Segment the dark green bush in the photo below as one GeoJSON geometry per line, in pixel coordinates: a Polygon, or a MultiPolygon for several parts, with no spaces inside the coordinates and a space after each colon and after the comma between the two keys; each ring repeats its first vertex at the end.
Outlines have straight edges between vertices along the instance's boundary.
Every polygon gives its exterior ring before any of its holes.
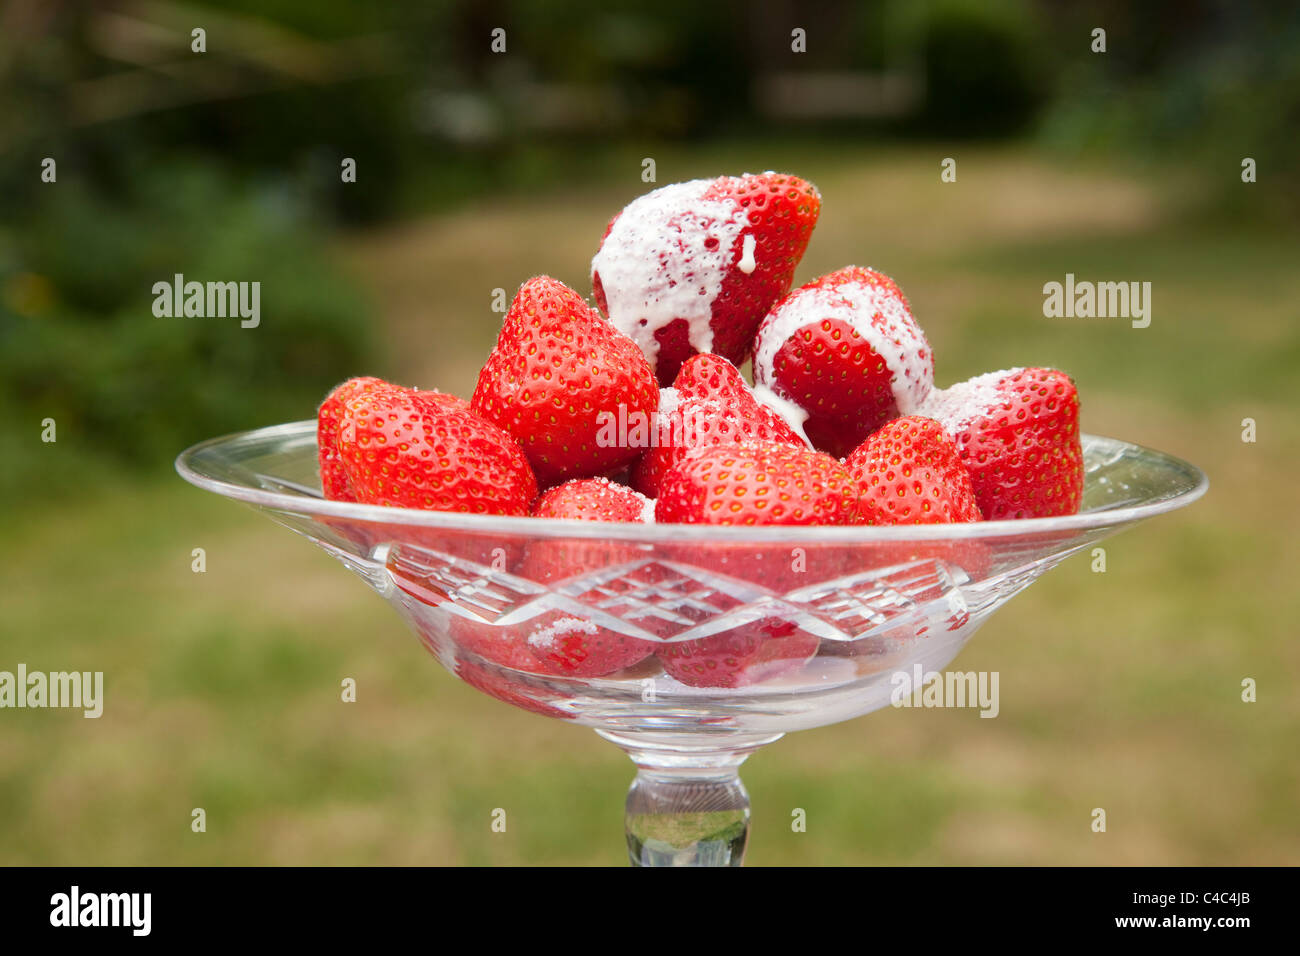
{"type": "MultiPolygon", "coordinates": [[[[1081,40],[1062,82],[1064,95],[1053,105],[1042,128],[1044,142],[1073,154],[1110,155],[1180,170],[1193,169],[1203,174],[1204,190],[1191,197],[1232,223],[1244,216],[1292,228],[1300,214],[1300,8],[1284,5],[1202,4],[1189,8],[1168,0],[1164,3],[1123,8],[1130,19],[1111,19],[1110,48],[1104,56],[1088,54],[1081,40]],[[1255,159],[1258,179],[1253,185],[1241,182],[1242,159],[1255,159]]],[[[1066,27],[1076,39],[1086,34],[1086,23],[1066,27]]]]}
{"type": "Polygon", "coordinates": [[[916,124],[921,132],[946,137],[996,137],[1020,132],[1029,125],[1049,96],[1048,73],[1044,68],[1042,38],[1033,16],[1023,4],[1008,2],[972,2],[968,0],[946,0],[930,5],[919,27],[919,47],[925,81],[924,103],[916,124]]]}
{"type": "Polygon", "coordinates": [[[328,386],[373,364],[374,356],[359,294],[331,265],[313,237],[313,223],[295,197],[281,190],[243,185],[205,165],[189,162],[147,168],[127,190],[108,196],[68,181],[46,187],[19,222],[6,223],[0,235],[0,449],[7,462],[0,481],[9,493],[26,485],[50,487],[53,460],[112,461],[163,469],[185,444],[225,432],[310,416],[328,386]],[[261,282],[260,325],[241,329],[239,318],[155,317],[152,287],[178,273],[197,281],[261,282]],[[40,421],[49,416],[57,421],[57,448],[40,443],[40,421]]]}

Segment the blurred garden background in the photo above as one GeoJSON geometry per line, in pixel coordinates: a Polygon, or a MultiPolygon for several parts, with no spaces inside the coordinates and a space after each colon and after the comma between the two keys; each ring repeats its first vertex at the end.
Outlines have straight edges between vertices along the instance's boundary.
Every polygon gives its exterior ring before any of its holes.
{"type": "Polygon", "coordinates": [[[1087,555],[1069,561],[998,613],[952,667],[1001,672],[1001,712],[892,710],[784,739],[746,765],[755,814],[750,864],[1300,864],[1300,642],[1296,642],[1300,439],[1300,11],[1229,0],[830,3],[564,0],[361,4],[333,0],[208,3],[8,1],[0,16],[0,669],[104,671],[104,717],[86,721],[78,711],[0,710],[0,864],[620,864],[628,761],[589,731],[513,710],[444,674],[383,603],[327,556],[248,510],[186,486],[171,469],[177,451],[216,434],[312,416],[323,393],[346,376],[367,373],[468,395],[499,326],[492,293],[544,272],[589,292],[588,262],[610,216],[645,189],[643,160],[654,159],[657,183],[769,168],[797,173],[821,187],[824,213],[796,281],[854,262],[896,277],[935,349],[940,384],[1010,365],[1057,365],[1077,378],[1085,430],[1153,445],[1206,467],[1213,487],[1202,503],[1107,542],[1107,572],[1094,573],[1087,555]],[[1152,321],[1044,318],[1042,286],[1069,273],[1083,279],[1152,282],[1152,321]],[[262,282],[262,322],[154,317],[152,286],[173,277],[262,282]],[[358,681],[357,703],[340,702],[342,678],[358,681]],[[1107,809],[1107,833],[1090,831],[1092,808],[1107,809]],[[495,807],[508,809],[508,833],[490,831],[495,807]],[[807,833],[791,833],[792,808],[807,810],[807,833]],[[207,832],[191,832],[191,808],[207,810],[207,832]],[[1258,702],[1242,702],[1242,679],[1258,681],[1258,702]],[[341,182],[343,159],[356,160],[356,182],[341,182]],[[956,182],[940,181],[943,159],[955,159],[956,182]],[[41,441],[44,419],[56,419],[57,442],[41,441]]]}

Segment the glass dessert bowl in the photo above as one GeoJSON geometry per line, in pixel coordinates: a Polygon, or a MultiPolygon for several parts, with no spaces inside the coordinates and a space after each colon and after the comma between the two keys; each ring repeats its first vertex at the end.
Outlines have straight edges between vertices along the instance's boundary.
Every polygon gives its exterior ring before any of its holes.
{"type": "Polygon", "coordinates": [[[320,496],[315,421],[302,421],[205,441],[179,455],[178,473],[199,487],[254,506],[334,555],[393,605],[443,666],[480,690],[517,707],[586,725],[624,750],[639,768],[627,800],[627,844],[632,863],[646,865],[739,865],[748,841],[749,805],[737,769],[752,752],[787,732],[849,720],[889,704],[897,672],[940,671],[996,609],[1064,558],[1135,522],[1187,505],[1204,494],[1209,482],[1199,469],[1171,456],[1113,439],[1083,435],[1086,476],[1082,511],[1074,516],[967,524],[882,527],[728,527],[615,523],[476,515],[378,507],[326,500],[320,496]]]}

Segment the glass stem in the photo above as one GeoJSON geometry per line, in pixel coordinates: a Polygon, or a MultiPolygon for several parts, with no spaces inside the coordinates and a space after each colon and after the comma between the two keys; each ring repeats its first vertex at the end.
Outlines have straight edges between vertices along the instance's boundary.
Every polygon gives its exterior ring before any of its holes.
{"type": "Polygon", "coordinates": [[[749,797],[736,771],[732,769],[721,776],[699,777],[642,770],[637,775],[627,796],[625,822],[629,859],[634,866],[741,866],[747,845],[750,816],[749,797]]]}
{"type": "Polygon", "coordinates": [[[738,775],[739,767],[754,750],[782,735],[723,737],[703,746],[698,739],[597,732],[621,746],[639,767],[627,797],[625,819],[626,839],[630,861],[635,866],[741,866],[747,846],[750,820],[749,796],[738,775]]]}

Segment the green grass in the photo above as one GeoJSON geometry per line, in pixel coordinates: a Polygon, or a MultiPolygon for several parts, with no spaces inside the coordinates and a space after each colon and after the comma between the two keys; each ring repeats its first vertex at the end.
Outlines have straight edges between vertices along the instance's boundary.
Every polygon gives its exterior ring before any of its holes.
{"type": "MultiPolygon", "coordinates": [[[[953,666],[1001,672],[1001,716],[982,720],[975,711],[886,711],[844,724],[793,735],[754,756],[743,773],[755,807],[750,863],[964,863],[1235,864],[1300,862],[1300,823],[1297,819],[1300,649],[1292,631],[1300,610],[1293,579],[1300,535],[1291,476],[1300,458],[1300,426],[1295,419],[1300,351],[1296,238],[1197,220],[1166,184],[1118,169],[1070,167],[1028,154],[999,150],[813,151],[682,154],[659,156],[660,182],[720,170],[789,166],[819,182],[827,206],[800,279],[854,261],[890,270],[908,293],[936,351],[941,382],[1012,364],[1056,364],[1079,379],[1085,429],[1159,446],[1206,466],[1214,486],[1201,504],[1107,541],[1108,573],[1093,574],[1087,554],[1067,561],[996,615],[953,666]],[[1041,285],[1065,275],[1153,282],[1153,325],[1136,331],[1123,320],[1044,319],[1041,285]],[[958,183],[939,184],[938,160],[957,156],[958,183]],[[1259,443],[1240,442],[1240,420],[1257,419],[1259,443]],[[1242,678],[1258,680],[1259,702],[1240,702],[1242,678]],[[1107,833],[1089,830],[1093,807],[1107,809],[1107,833]],[[807,832],[791,831],[794,809],[807,812],[807,832]]],[[[622,863],[622,801],[634,768],[590,731],[513,710],[463,685],[437,667],[380,599],[298,536],[162,473],[106,480],[83,498],[11,509],[0,544],[0,668],[104,670],[105,716],[90,721],[71,711],[0,712],[0,864],[622,863]],[[190,832],[192,808],[205,808],[207,832],[190,832]],[[207,572],[190,571],[194,547],[206,548],[207,572]],[[357,702],[340,700],[343,678],[357,680],[357,702]],[[495,809],[506,811],[506,832],[491,829],[495,809]]],[[[491,203],[337,242],[338,262],[368,282],[395,345],[388,375],[467,394],[501,319],[489,310],[491,291],[544,271],[584,288],[586,264],[608,215],[642,188],[636,161],[585,189],[491,203]]]]}

